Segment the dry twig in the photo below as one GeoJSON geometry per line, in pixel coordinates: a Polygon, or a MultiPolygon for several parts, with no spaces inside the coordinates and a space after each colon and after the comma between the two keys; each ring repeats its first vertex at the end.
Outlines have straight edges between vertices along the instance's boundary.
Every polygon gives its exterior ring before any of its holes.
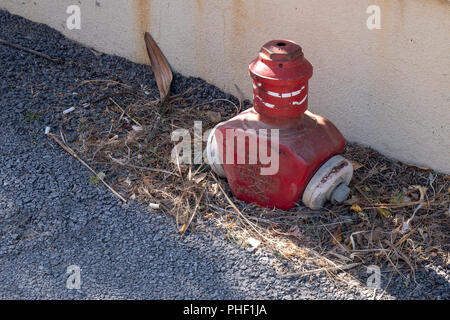
{"type": "Polygon", "coordinates": [[[19,50],[30,53],[43,58],[49,61],[56,63],[62,63],[62,60],[60,59],[53,58],[45,54],[39,52],[22,46],[17,44],[12,43],[8,41],[1,39],[0,40],[0,44],[6,45],[19,50]]]}
{"type": "Polygon", "coordinates": [[[51,133],[47,133],[47,136],[51,138],[67,152],[73,157],[76,159],[93,173],[111,192],[124,202],[128,201],[117,192],[107,183],[106,183],[102,177],[101,177],[85,162],[69,147],[64,143],[59,140],[55,135],[51,133]]]}

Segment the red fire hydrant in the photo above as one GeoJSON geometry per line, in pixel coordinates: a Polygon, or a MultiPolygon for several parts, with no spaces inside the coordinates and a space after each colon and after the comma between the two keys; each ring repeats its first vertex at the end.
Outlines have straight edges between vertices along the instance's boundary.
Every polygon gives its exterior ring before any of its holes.
{"type": "Polygon", "coordinates": [[[226,121],[218,124],[210,134],[207,147],[208,162],[216,173],[227,178],[233,193],[237,198],[271,208],[276,207],[287,210],[293,207],[300,197],[305,205],[313,209],[321,208],[326,201],[341,202],[346,200],[350,191],[348,187],[353,171],[351,163],[340,155],[345,148],[345,139],[335,126],[327,119],[307,111],[308,95],[308,80],[312,77],[313,67],[303,55],[301,47],[294,42],[286,40],[274,40],[265,44],[261,49],[258,57],[250,63],[249,72],[253,82],[253,107],[226,121]]]}

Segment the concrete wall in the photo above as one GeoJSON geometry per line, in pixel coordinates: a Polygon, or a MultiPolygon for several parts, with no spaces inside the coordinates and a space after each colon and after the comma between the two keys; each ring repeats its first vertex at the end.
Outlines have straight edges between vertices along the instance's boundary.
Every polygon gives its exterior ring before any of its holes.
{"type": "Polygon", "coordinates": [[[148,62],[142,35],[144,31],[150,31],[175,70],[184,74],[201,77],[235,95],[235,84],[250,98],[251,84],[247,74],[248,63],[255,57],[261,45],[272,39],[290,39],[300,43],[306,56],[315,67],[310,90],[310,109],[332,120],[340,129],[348,140],[368,145],[388,156],[410,163],[431,167],[450,174],[450,78],[450,2],[446,0],[314,0],[165,0],[0,0],[0,7],[32,20],[45,23],[64,33],[68,37],[105,52],[120,55],[141,63],[148,62]],[[81,6],[82,30],[66,30],[66,7],[71,4],[77,4],[81,6]],[[381,7],[381,30],[368,30],[366,9],[371,3],[381,7]]]}

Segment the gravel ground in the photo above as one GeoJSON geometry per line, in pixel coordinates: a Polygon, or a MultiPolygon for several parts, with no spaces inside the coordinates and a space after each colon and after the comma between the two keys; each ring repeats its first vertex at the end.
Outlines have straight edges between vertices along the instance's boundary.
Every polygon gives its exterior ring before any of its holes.
{"type": "MultiPolygon", "coordinates": [[[[123,204],[102,185],[97,186],[89,181],[89,172],[79,163],[44,136],[44,129],[47,125],[56,131],[59,123],[64,122],[62,111],[71,106],[80,106],[92,100],[83,87],[78,86],[79,81],[87,79],[114,79],[137,85],[143,82],[153,94],[157,92],[155,81],[147,66],[134,64],[122,58],[107,55],[97,56],[87,49],[66,39],[62,35],[46,26],[0,11],[0,38],[64,59],[64,63],[59,65],[0,44],[0,298],[5,299],[294,299],[370,299],[374,297],[386,299],[448,299],[450,290],[450,273],[448,268],[431,264],[416,271],[417,283],[388,272],[382,274],[382,288],[377,294],[364,288],[346,286],[333,282],[328,277],[317,275],[304,278],[282,278],[277,275],[277,268],[288,267],[287,263],[262,250],[251,251],[226,240],[221,230],[210,225],[198,226],[197,233],[190,233],[180,242],[173,219],[158,212],[150,213],[147,208],[134,202],[123,204]],[[67,268],[70,264],[81,267],[81,290],[66,289],[67,268]]],[[[203,85],[193,98],[199,102],[217,98],[235,99],[199,79],[187,78],[175,73],[173,93],[182,92],[190,86],[203,85]]],[[[360,280],[368,277],[363,272],[360,280]]]]}

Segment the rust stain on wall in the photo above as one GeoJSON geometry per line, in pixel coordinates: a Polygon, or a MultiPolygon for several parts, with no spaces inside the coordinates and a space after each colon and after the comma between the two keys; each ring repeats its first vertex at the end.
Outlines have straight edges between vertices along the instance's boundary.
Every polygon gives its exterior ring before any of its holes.
{"type": "Polygon", "coordinates": [[[202,13],[203,11],[203,1],[201,0],[196,0],[197,7],[198,11],[202,13]]]}
{"type": "MultiPolygon", "coordinates": [[[[392,8],[391,4],[393,4],[389,1],[381,1],[376,4],[380,6],[381,26],[381,31],[385,30],[390,27],[391,22],[388,17],[392,14],[391,10],[395,10],[395,8],[392,8]]],[[[388,32],[377,32],[379,30],[374,30],[376,36],[377,34],[377,50],[382,56],[386,45],[386,41],[389,41],[389,37],[390,35],[385,34],[388,32]]]]}
{"type": "Polygon", "coordinates": [[[248,17],[248,14],[243,0],[232,0],[232,30],[231,38],[232,40],[236,39],[240,39],[245,32],[246,30],[246,25],[248,17]]]}
{"type": "Polygon", "coordinates": [[[195,1],[196,3],[195,10],[196,20],[195,22],[203,23],[204,13],[204,8],[203,1],[201,0],[197,0],[195,1]]]}
{"type": "MultiPolygon", "coordinates": [[[[251,35],[259,30],[259,28],[256,22],[258,20],[258,16],[252,9],[259,5],[258,1],[250,0],[232,0],[231,9],[231,14],[230,29],[226,32],[228,32],[225,50],[229,60],[229,63],[232,63],[238,66],[230,69],[232,79],[227,90],[232,91],[236,94],[234,85],[239,83],[242,78],[247,75],[247,70],[249,61],[246,61],[248,46],[244,44],[251,39],[251,35]]],[[[245,90],[243,87],[241,90],[245,90]]]]}
{"type": "Polygon", "coordinates": [[[143,33],[146,31],[149,24],[149,23],[151,0],[136,0],[132,1],[134,11],[136,27],[137,31],[143,33]]]}
{"type": "MultiPolygon", "coordinates": [[[[195,53],[194,58],[195,64],[195,68],[197,73],[207,75],[207,67],[210,66],[210,61],[208,61],[208,52],[211,48],[207,45],[207,41],[205,39],[205,35],[211,27],[208,24],[208,17],[205,13],[205,6],[202,0],[196,0],[195,9],[195,19],[193,23],[195,24],[193,27],[195,31],[195,34],[192,42],[194,47],[193,49],[195,53]]],[[[205,4],[208,6],[208,3],[205,4]]]]}
{"type": "Polygon", "coordinates": [[[144,39],[144,34],[148,29],[150,21],[151,0],[131,0],[134,26],[133,31],[135,33],[137,56],[138,60],[145,63],[149,63],[146,49],[144,39]]]}

